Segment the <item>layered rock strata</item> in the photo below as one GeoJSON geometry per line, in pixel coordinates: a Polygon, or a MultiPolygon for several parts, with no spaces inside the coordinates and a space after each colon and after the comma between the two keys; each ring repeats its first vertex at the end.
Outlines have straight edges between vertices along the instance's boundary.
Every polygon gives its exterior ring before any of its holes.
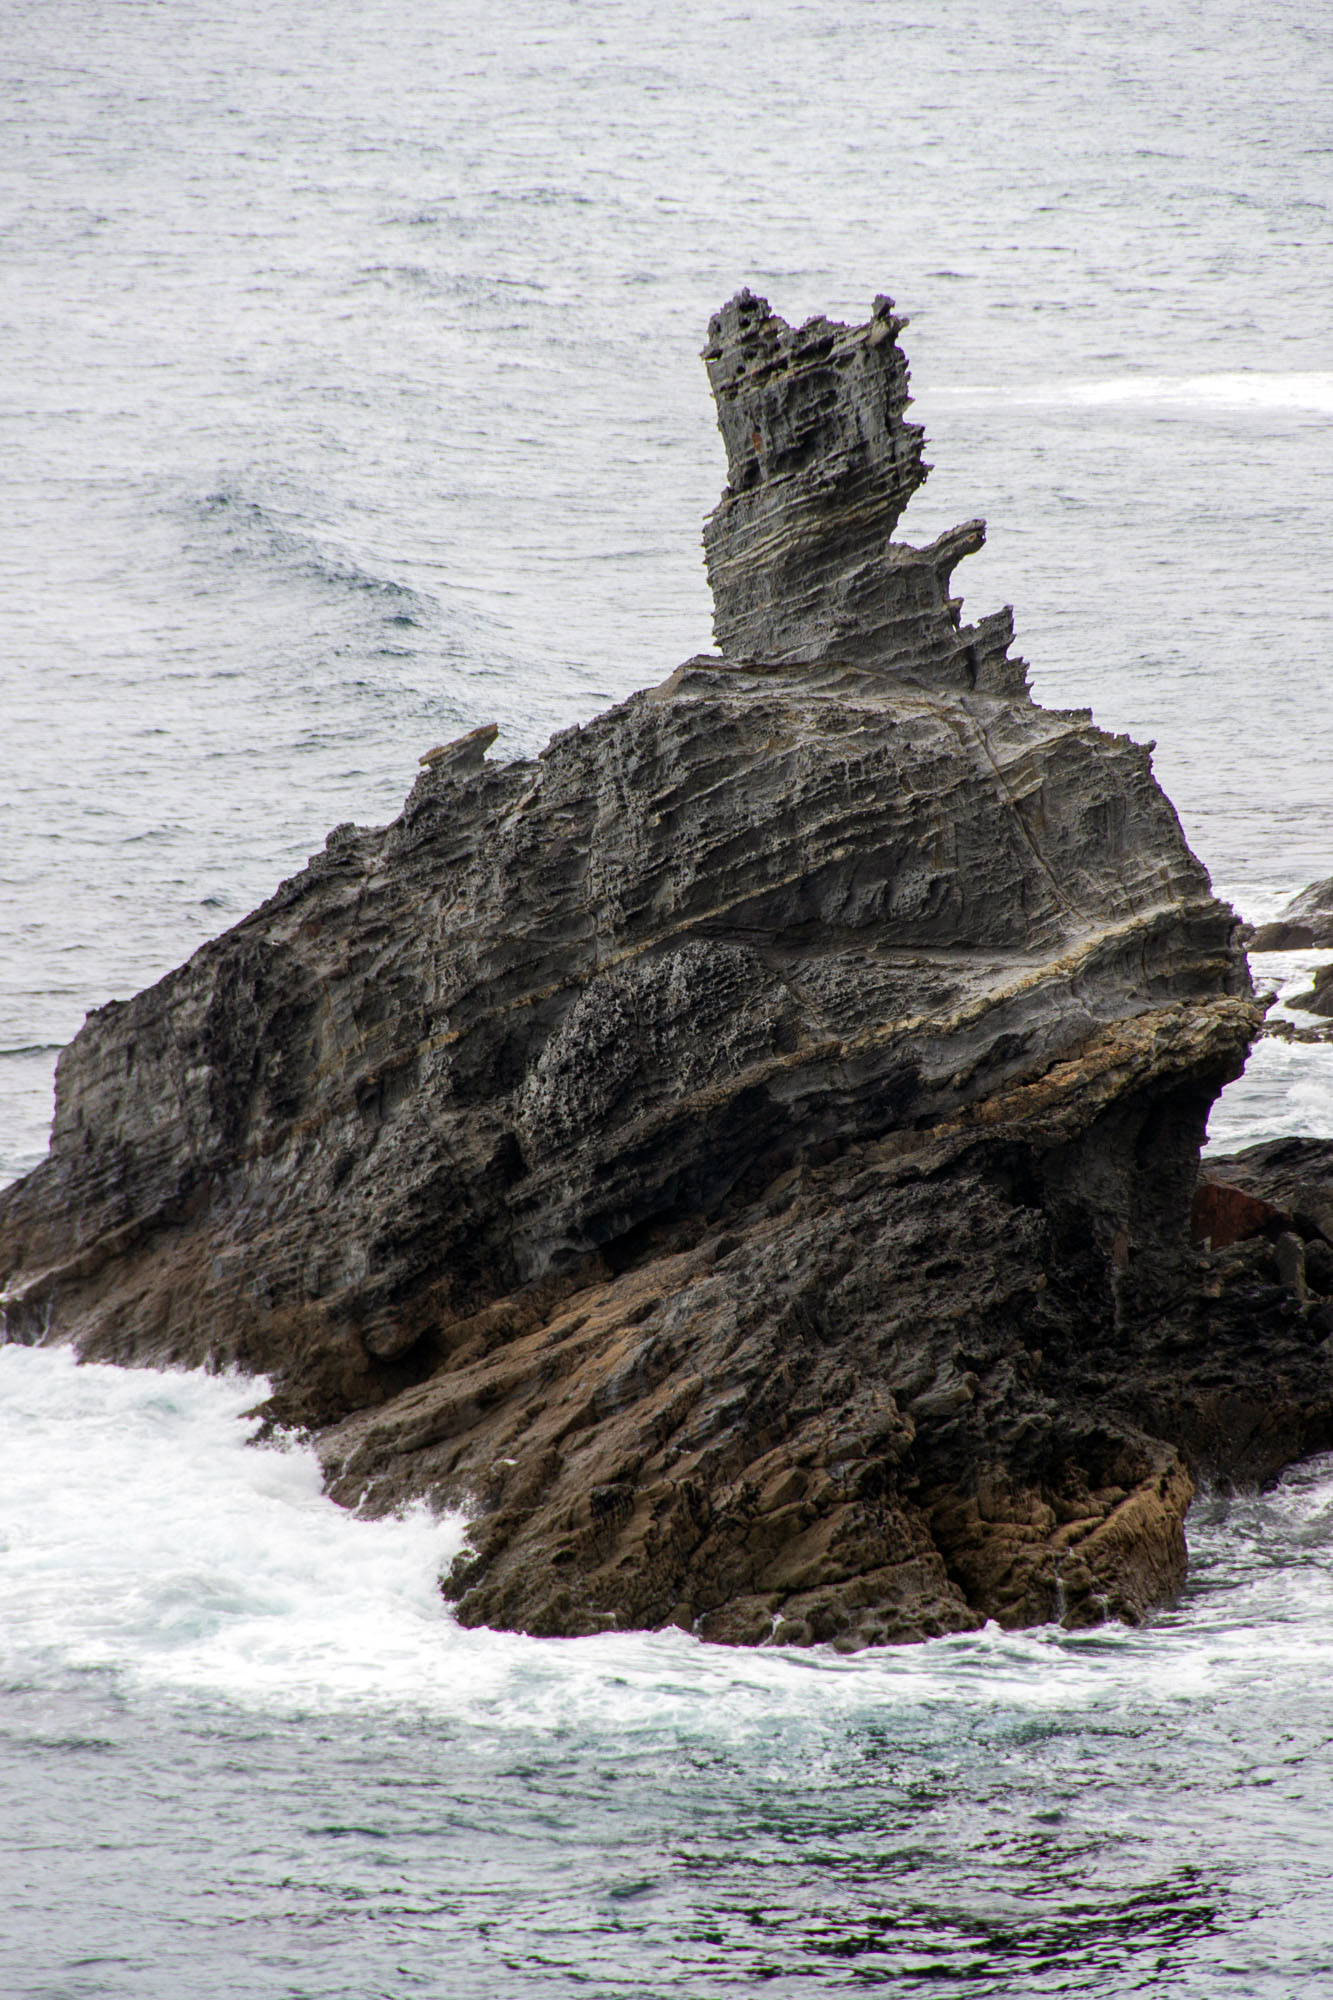
{"type": "Polygon", "coordinates": [[[890,540],[904,509],[927,475],[921,427],[907,421],[909,369],[896,337],[906,326],[887,297],[877,297],[869,325],[850,328],[819,317],[794,330],[746,290],[712,319],[704,354],[728,461],[728,486],[704,533],[717,646],[731,660],[863,661],[912,685],[1022,696],[1027,685],[1023,664],[1007,657],[1014,630],[1008,608],[964,629],[949,589],[953,569],[984,543],[984,522],[972,519],[921,549],[890,540]]]}
{"type": "Polygon", "coordinates": [[[890,304],[861,327],[788,327],[746,294],[714,319],[707,351],[732,478],[706,535],[723,657],[701,657],[523,763],[489,762],[490,729],[430,752],[400,818],[384,831],[345,826],[271,901],[150,991],[96,1012],[61,1059],[50,1159],[0,1200],[0,1259],[11,1338],[73,1340],[89,1358],[238,1365],[272,1377],[271,1420],[315,1432],[336,1498],[381,1511],[421,1494],[471,1515],[470,1549],[447,1582],[462,1620],[557,1634],[674,1622],[718,1640],[873,1643],[1003,1622],[1140,1616],[1180,1586],[1192,1475],[1199,1465],[1263,1476],[1333,1434],[1324,1338],[1289,1288],[1266,1295],[1267,1345],[1240,1340],[1236,1283],[1188,1237],[1200,1139],[1214,1094],[1240,1068],[1258,1020],[1231,911],[1215,900],[1140,747],[1029,701],[1006,615],[964,629],[947,575],[979,526],[917,552],[888,539],[923,470],[890,304]]]}

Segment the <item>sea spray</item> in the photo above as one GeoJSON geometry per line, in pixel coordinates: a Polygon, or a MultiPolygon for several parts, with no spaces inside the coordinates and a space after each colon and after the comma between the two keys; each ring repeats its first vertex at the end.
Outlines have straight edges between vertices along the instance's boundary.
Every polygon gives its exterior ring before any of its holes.
{"type": "Polygon", "coordinates": [[[533,1725],[676,1723],[722,1739],[783,1718],[927,1706],[1097,1708],[1110,1699],[1185,1700],[1244,1686],[1253,1668],[1253,1625],[1265,1628],[1265,1657],[1276,1672],[1322,1661],[1333,1619],[1333,1457],[1296,1469],[1268,1496],[1204,1497],[1191,1516],[1192,1575],[1183,1606],[1143,1630],[983,1632],[845,1657],[830,1650],[710,1648],[678,1630],[555,1642],[457,1627],[439,1592],[439,1577],[463,1542],[464,1519],[414,1507],[395,1519],[360,1520],[324,1496],[316,1453],[296,1440],[255,1446],[252,1409],[264,1383],[236,1376],[77,1365],[69,1349],[0,1348],[0,1587],[4,1590],[3,1671],[22,1676],[38,1664],[118,1675],[127,1688],[173,1688],[266,1707],[362,1704],[533,1725]]]}

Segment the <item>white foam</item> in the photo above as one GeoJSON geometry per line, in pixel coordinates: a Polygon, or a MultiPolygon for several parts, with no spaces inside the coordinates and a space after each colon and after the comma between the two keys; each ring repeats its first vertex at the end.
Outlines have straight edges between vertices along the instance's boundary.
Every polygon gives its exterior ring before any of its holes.
{"type": "Polygon", "coordinates": [[[460,1544],[463,1523],[418,1509],[397,1520],[359,1521],[323,1498],[315,1455],[302,1447],[254,1450],[244,1414],[264,1385],[227,1377],[77,1367],[67,1351],[0,1348],[0,1589],[6,1608],[0,1663],[9,1678],[44,1677],[52,1667],[114,1670],[129,1684],[224,1696],[240,1703],[321,1708],[353,1703],[448,1713],[494,1726],[680,1728],[742,1738],[787,1716],[947,1704],[1069,1709],[1117,1695],[1159,1702],[1245,1682],[1260,1644],[1273,1672],[1323,1672],[1333,1631],[1333,1469],[1322,1467],[1271,1499],[1253,1502],[1235,1532],[1203,1523],[1202,1540],[1225,1575],[1164,1630],[1004,1634],[995,1629],[921,1646],[855,1655],[709,1647],[679,1631],[551,1642],[457,1627],[438,1593],[437,1578],[460,1544]],[[1297,1565],[1275,1577],[1272,1556],[1290,1539],[1297,1565]]]}
{"type": "Polygon", "coordinates": [[[0,1571],[7,1610],[3,1647],[12,1672],[34,1655],[52,1652],[72,1666],[127,1668],[155,1679],[263,1692],[357,1689],[379,1676],[388,1690],[420,1678],[438,1658],[439,1635],[448,1620],[435,1580],[461,1542],[461,1522],[433,1520],[425,1510],[378,1524],[358,1521],[323,1498],[317,1460],[306,1448],[252,1450],[242,1413],[266,1393],[262,1381],[76,1365],[67,1350],[0,1349],[0,1571]]]}
{"type": "Polygon", "coordinates": [[[1056,380],[1019,387],[991,385],[961,385],[932,388],[931,395],[964,403],[1002,404],[1011,407],[1053,407],[1092,408],[1119,405],[1218,412],[1236,411],[1333,413],[1333,370],[1281,372],[1221,371],[1183,376],[1132,373],[1097,379],[1056,380]]]}
{"type": "MultiPolygon", "coordinates": [[[[1255,1045],[1242,1076],[1221,1093],[1209,1121],[1207,1145],[1210,1152],[1225,1152],[1287,1136],[1333,1138],[1333,1043],[1290,1042],[1266,1036],[1255,1045]]],[[[1290,1000],[1310,987],[1316,969],[1333,961],[1333,954],[1328,949],[1250,954],[1256,989],[1278,994],[1268,1018],[1307,1028],[1322,1024],[1317,1016],[1291,1007],[1290,1000]]]]}

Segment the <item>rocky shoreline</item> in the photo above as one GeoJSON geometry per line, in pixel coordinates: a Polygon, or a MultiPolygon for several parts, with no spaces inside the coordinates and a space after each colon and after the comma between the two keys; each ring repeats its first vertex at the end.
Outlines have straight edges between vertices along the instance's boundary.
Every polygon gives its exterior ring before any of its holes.
{"type": "Polygon", "coordinates": [[[428,752],[400,818],[384,830],[346,826],[261,908],[134,1001],[100,1008],[61,1057],[50,1157],[0,1200],[0,1262],[8,1338],[72,1341],[87,1359],[238,1366],[272,1378],[271,1421],[313,1434],[337,1500],[383,1512],[419,1495],[470,1512],[470,1546],[445,1585],[462,1621],[557,1635],[675,1623],[719,1641],[869,1645],[1000,1623],[1141,1618],[1184,1580],[1184,1519],[1198,1474],[1258,1480],[1333,1440],[1333,1200],[1333,1150],[1197,1167],[1210,1104],[1241,1068],[1260,1023],[1235,913],[1215,899],[1140,746],[1030,701],[1007,610],[966,626],[949,580],[985,531],[973,521],[920,551],[891,538],[926,469],[890,300],[858,328],[817,320],[795,330],[745,292],[712,321],[705,355],[728,455],[728,487],[704,534],[719,647],[522,763],[490,761],[491,728],[428,752]]]}

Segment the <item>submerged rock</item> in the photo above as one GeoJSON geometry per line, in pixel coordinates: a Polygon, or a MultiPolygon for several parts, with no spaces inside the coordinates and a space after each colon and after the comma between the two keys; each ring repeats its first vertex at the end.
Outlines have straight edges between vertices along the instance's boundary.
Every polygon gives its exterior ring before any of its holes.
{"type": "Polygon", "coordinates": [[[11,1338],[73,1340],[88,1358],[238,1364],[273,1377],[272,1421],[314,1430],[337,1499],[382,1511],[418,1494],[471,1512],[471,1546],[447,1583],[462,1620],[557,1634],[674,1622],[721,1640],[863,1644],[1002,1623],[1140,1616],[1180,1586],[1194,1469],[1260,1477],[1332,1436],[1329,1361],[1289,1285],[1189,1239],[1200,1140],[1212,1099],[1241,1066],[1259,1020],[1231,910],[1215,900],[1139,745],[1030,702],[1005,613],[964,628],[947,579],[979,523],[918,552],[888,539],[924,469],[890,302],[863,327],[790,327],[745,293],[713,321],[707,350],[731,476],[706,536],[721,647],[521,763],[488,762],[488,728],[429,753],[400,818],[384,831],[346,827],[264,906],[148,992],[97,1011],[61,1059],[50,1158],[0,1200],[0,1259],[11,1338]]]}

